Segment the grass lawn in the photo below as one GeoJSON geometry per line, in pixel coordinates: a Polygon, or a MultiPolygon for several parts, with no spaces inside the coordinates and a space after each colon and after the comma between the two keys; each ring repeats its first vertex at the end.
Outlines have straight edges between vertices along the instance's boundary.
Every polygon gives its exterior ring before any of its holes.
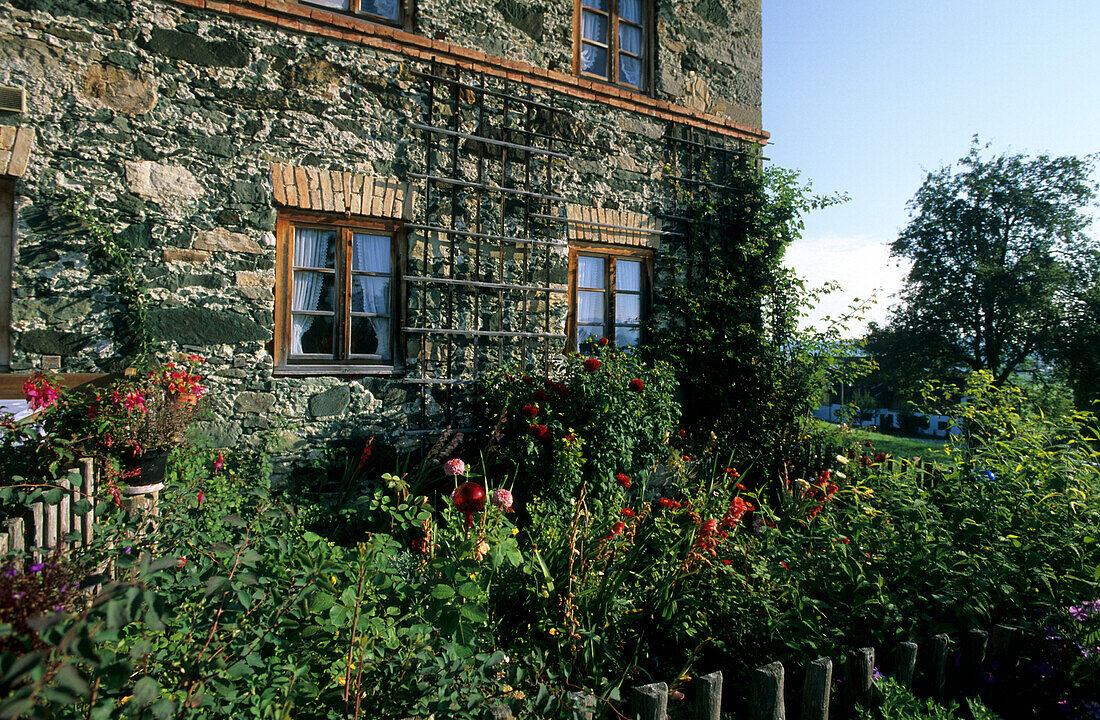
{"type": "MultiPolygon", "coordinates": [[[[933,460],[943,463],[946,459],[943,450],[945,444],[944,440],[921,437],[911,437],[880,433],[858,428],[854,428],[850,431],[851,437],[861,442],[869,440],[873,443],[876,452],[882,452],[898,457],[912,458],[919,455],[922,459],[933,460]]],[[[827,430],[831,429],[839,431],[836,425],[822,421],[815,421],[818,427],[827,430]]]]}

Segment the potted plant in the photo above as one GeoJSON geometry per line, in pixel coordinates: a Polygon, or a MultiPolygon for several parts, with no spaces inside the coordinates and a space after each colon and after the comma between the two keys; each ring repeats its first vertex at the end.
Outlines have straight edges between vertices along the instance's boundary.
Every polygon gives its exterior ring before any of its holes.
{"type": "Polygon", "coordinates": [[[124,494],[133,495],[155,492],[163,487],[168,455],[172,448],[184,442],[186,433],[198,415],[205,388],[197,368],[202,359],[190,354],[183,363],[172,362],[141,372],[132,369],[106,387],[64,393],[42,419],[46,434],[71,439],[73,444],[84,448],[86,452],[118,461],[121,478],[125,482],[124,494]]]}

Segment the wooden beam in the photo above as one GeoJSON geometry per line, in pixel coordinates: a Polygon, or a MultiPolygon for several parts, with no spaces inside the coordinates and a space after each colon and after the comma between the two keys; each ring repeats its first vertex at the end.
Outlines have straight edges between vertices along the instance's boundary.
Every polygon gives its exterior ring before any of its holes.
{"type": "MultiPolygon", "coordinates": [[[[118,376],[105,373],[66,373],[55,375],[65,389],[71,389],[88,385],[93,386],[103,386],[118,376]]],[[[23,385],[31,375],[26,373],[0,373],[0,399],[24,399],[23,385]]]]}

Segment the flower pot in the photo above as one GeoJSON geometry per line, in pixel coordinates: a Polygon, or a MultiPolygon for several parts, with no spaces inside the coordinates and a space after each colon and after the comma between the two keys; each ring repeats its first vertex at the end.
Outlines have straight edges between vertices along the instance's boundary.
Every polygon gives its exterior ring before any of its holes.
{"type": "Polygon", "coordinates": [[[169,451],[152,451],[137,455],[125,454],[120,459],[126,485],[122,492],[126,496],[149,494],[163,489],[169,451]]]}

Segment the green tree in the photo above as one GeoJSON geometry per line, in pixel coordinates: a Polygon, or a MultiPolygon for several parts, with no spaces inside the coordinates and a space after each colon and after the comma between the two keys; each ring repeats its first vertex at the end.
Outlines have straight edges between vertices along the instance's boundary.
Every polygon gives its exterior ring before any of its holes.
{"type": "Polygon", "coordinates": [[[801,433],[800,419],[820,400],[823,390],[854,365],[837,361],[852,354],[852,348],[842,340],[842,324],[834,324],[822,333],[800,328],[799,320],[818,294],[781,263],[785,250],[802,232],[804,214],[842,199],[815,195],[794,171],[772,168],[762,172],[751,159],[705,188],[693,187],[680,193],[677,215],[691,218],[682,235],[669,237],[655,269],[660,277],[650,352],[676,368],[682,396],[683,422],[695,445],[714,445],[723,461],[730,455],[742,470],[754,463],[759,474],[768,476],[801,433]]]}
{"type": "Polygon", "coordinates": [[[909,205],[910,221],[892,245],[892,254],[913,261],[902,295],[903,304],[891,319],[892,345],[906,347],[928,371],[962,368],[990,371],[997,383],[1003,383],[1031,355],[1054,357],[1064,346],[1062,338],[1069,311],[1076,305],[1097,264],[1096,242],[1085,233],[1091,221],[1089,209],[1096,197],[1097,185],[1090,177],[1096,157],[1059,157],[1004,154],[986,159],[976,136],[970,152],[956,164],[929,173],[909,205]]]}

